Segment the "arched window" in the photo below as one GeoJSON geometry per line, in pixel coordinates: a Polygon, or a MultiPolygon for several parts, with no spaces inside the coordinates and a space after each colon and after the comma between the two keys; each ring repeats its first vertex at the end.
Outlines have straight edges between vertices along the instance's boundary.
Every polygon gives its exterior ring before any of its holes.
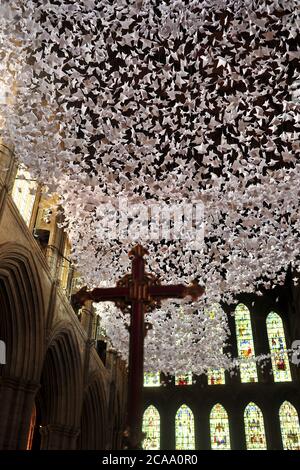
{"type": "Polygon", "coordinates": [[[175,377],[175,385],[179,386],[186,385],[192,385],[193,381],[192,371],[188,373],[184,374],[176,374],[175,377]]]}
{"type": "Polygon", "coordinates": [[[145,372],[144,375],[144,387],[159,387],[160,385],[160,372],[145,372]]]}
{"type": "Polygon", "coordinates": [[[36,181],[32,179],[29,173],[22,168],[21,167],[18,171],[13,188],[12,193],[12,197],[19,211],[28,227],[30,224],[31,218],[35,200],[38,185],[36,181]]]}
{"type": "Polygon", "coordinates": [[[244,415],[244,419],[246,440],[247,450],[267,450],[263,415],[259,407],[254,403],[250,402],[245,409],[244,415]]]}
{"type": "MultiPolygon", "coordinates": [[[[254,344],[252,332],[251,320],[250,313],[247,307],[243,304],[239,304],[235,310],[235,320],[237,343],[238,353],[239,357],[246,360],[252,358],[255,354],[254,344]]],[[[249,363],[245,362],[241,363],[240,368],[241,383],[254,382],[258,382],[256,363],[248,361],[249,363]]]]}
{"type": "Polygon", "coordinates": [[[193,413],[190,408],[183,404],[178,410],[176,414],[175,421],[176,450],[195,450],[195,441],[194,418],[193,413]]]}
{"type": "Polygon", "coordinates": [[[270,312],[268,316],[266,321],[269,344],[271,354],[272,366],[273,374],[275,382],[284,382],[291,381],[291,375],[287,352],[286,351],[286,344],[284,331],[283,324],[282,320],[278,314],[274,312],[270,312]]]}
{"type": "Polygon", "coordinates": [[[230,441],[229,424],[227,412],[221,404],[216,404],[212,409],[210,415],[210,425],[211,447],[212,450],[230,450],[230,441]]]}
{"type": "Polygon", "coordinates": [[[160,450],[160,416],[158,410],[151,404],[145,411],[143,417],[143,431],[146,435],[143,441],[143,449],[148,450],[160,450]]]}
{"type": "MultiPolygon", "coordinates": [[[[216,385],[225,384],[225,374],[224,369],[220,368],[209,368],[207,372],[207,375],[208,385],[216,385]]],[[[219,304],[212,304],[210,308],[206,310],[206,312],[210,319],[214,319],[216,316],[216,314],[221,308],[219,304]]],[[[223,351],[223,348],[221,348],[220,352],[222,355],[223,351]]]]}
{"type": "Polygon", "coordinates": [[[292,404],[286,401],[281,405],[279,412],[280,422],[283,446],[284,450],[300,450],[300,433],[299,418],[296,410],[292,404]]]}

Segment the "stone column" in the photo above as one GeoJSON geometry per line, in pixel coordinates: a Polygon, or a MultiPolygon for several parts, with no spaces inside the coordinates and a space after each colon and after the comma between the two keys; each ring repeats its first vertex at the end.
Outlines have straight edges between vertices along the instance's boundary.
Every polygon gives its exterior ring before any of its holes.
{"type": "Polygon", "coordinates": [[[34,405],[36,393],[40,386],[39,384],[35,382],[13,377],[1,377],[0,382],[0,449],[17,450],[26,449],[31,417],[34,405]]]}
{"type": "Polygon", "coordinates": [[[160,442],[161,450],[171,450],[175,449],[175,416],[176,410],[175,412],[166,405],[167,404],[163,402],[160,410],[160,442]]]}
{"type": "Polygon", "coordinates": [[[14,155],[12,150],[0,140],[0,152],[1,156],[0,161],[1,161],[0,168],[0,177],[6,187],[9,194],[12,190],[14,183],[15,176],[17,172],[17,168],[14,155]]]}
{"type": "Polygon", "coordinates": [[[91,301],[87,301],[81,310],[81,323],[88,335],[88,338],[91,339],[94,320],[95,314],[94,310],[92,306],[92,302],[91,301]]]}
{"type": "Polygon", "coordinates": [[[80,431],[78,427],[66,425],[58,424],[49,424],[40,428],[41,438],[41,450],[76,450],[77,446],[77,441],[80,431]]]}
{"type": "Polygon", "coordinates": [[[268,403],[264,410],[264,419],[265,429],[267,444],[267,448],[270,450],[282,450],[283,448],[281,433],[279,416],[277,403],[271,399],[268,403]]]}
{"type": "Polygon", "coordinates": [[[209,400],[205,399],[201,401],[200,406],[195,409],[194,417],[195,423],[195,436],[196,450],[211,450],[210,437],[210,424],[209,419],[210,415],[210,411],[212,407],[208,401],[209,400]]]}
{"type": "MultiPolygon", "coordinates": [[[[235,325],[235,320],[234,316],[229,313],[227,315],[228,320],[228,324],[230,332],[230,342],[224,349],[224,353],[229,353],[231,357],[236,358],[238,357],[237,339],[235,325]]],[[[235,387],[234,390],[235,392],[240,386],[241,382],[240,373],[240,369],[235,369],[232,374],[226,373],[226,383],[230,384],[232,388],[235,387]]]]}
{"type": "Polygon", "coordinates": [[[120,444],[122,446],[124,428],[117,430],[115,428],[114,416],[119,412],[117,405],[117,371],[118,355],[117,351],[112,349],[107,354],[107,358],[106,369],[110,375],[109,381],[110,381],[109,391],[109,395],[108,416],[109,416],[107,434],[107,442],[111,442],[116,445],[116,446],[120,444]],[[121,436],[115,434],[120,432],[121,436]]]}
{"type": "Polygon", "coordinates": [[[230,426],[231,450],[246,450],[246,443],[244,423],[243,411],[240,407],[231,410],[228,414],[230,426]]]}
{"type": "MultiPolygon", "coordinates": [[[[262,355],[260,354],[266,355],[270,354],[267,332],[266,323],[266,317],[257,315],[254,319],[255,325],[255,351],[256,355],[262,355]]],[[[265,383],[270,384],[274,383],[272,371],[272,366],[271,359],[264,360],[263,367],[258,364],[257,370],[258,368],[258,378],[260,383],[265,383]]]]}
{"type": "Polygon", "coordinates": [[[4,145],[0,138],[0,221],[4,210],[7,198],[7,195],[11,192],[13,185],[16,172],[15,159],[11,149],[4,145]]]}

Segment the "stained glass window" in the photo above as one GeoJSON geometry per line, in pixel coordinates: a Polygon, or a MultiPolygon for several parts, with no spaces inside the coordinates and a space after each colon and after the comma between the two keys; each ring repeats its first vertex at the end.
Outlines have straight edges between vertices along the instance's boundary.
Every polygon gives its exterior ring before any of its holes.
{"type": "MultiPolygon", "coordinates": [[[[239,357],[245,360],[250,359],[255,355],[254,344],[252,332],[251,320],[250,313],[247,307],[243,304],[239,304],[235,310],[235,321],[237,341],[237,345],[239,357]]],[[[240,366],[240,370],[241,382],[245,383],[250,382],[256,382],[258,381],[256,364],[253,362],[243,362],[240,366]]]]}
{"type": "Polygon", "coordinates": [[[291,375],[287,352],[286,351],[286,345],[283,324],[282,320],[278,314],[272,311],[268,316],[266,321],[269,344],[271,354],[272,366],[273,374],[275,382],[284,382],[291,381],[291,375]]]}
{"type": "Polygon", "coordinates": [[[209,369],[207,376],[208,378],[208,384],[211,385],[216,385],[225,384],[225,374],[224,369],[209,369]]]}
{"type": "Polygon", "coordinates": [[[292,404],[286,401],[281,405],[279,412],[280,422],[283,446],[284,450],[300,450],[300,433],[299,418],[296,410],[292,404]]]}
{"type": "Polygon", "coordinates": [[[30,174],[23,169],[21,167],[18,171],[13,188],[12,193],[12,197],[19,211],[28,227],[30,225],[31,217],[33,209],[38,185],[36,181],[32,180],[30,174]]]}
{"type": "Polygon", "coordinates": [[[211,446],[212,450],[230,450],[230,443],[229,424],[227,412],[221,404],[216,404],[211,411],[210,418],[210,424],[211,446]]]}
{"type": "Polygon", "coordinates": [[[144,375],[144,387],[156,387],[160,386],[160,373],[158,372],[145,372],[144,375]]]}
{"type": "Polygon", "coordinates": [[[143,431],[146,435],[143,441],[143,449],[148,450],[160,450],[160,416],[158,411],[152,404],[144,411],[143,422],[143,431]]]}
{"type": "MultiPolygon", "coordinates": [[[[225,374],[223,369],[221,368],[209,368],[207,372],[208,384],[211,385],[216,385],[225,384],[225,374]]],[[[216,313],[221,307],[217,304],[213,304],[210,308],[206,310],[206,312],[209,317],[209,318],[214,319],[216,315],[216,313]]],[[[222,349],[220,351],[222,354],[222,349]]]]}
{"type": "Polygon", "coordinates": [[[178,410],[176,414],[175,422],[176,438],[176,450],[195,450],[195,440],[194,421],[194,417],[192,412],[190,408],[183,404],[178,410]]]}
{"type": "Polygon", "coordinates": [[[178,386],[185,385],[192,385],[193,381],[193,377],[191,372],[190,372],[186,374],[176,374],[175,377],[175,385],[180,385],[178,386]]]}
{"type": "Polygon", "coordinates": [[[266,441],[264,423],[263,415],[259,407],[254,403],[250,402],[245,409],[244,416],[245,429],[247,450],[266,450],[266,441]]]}

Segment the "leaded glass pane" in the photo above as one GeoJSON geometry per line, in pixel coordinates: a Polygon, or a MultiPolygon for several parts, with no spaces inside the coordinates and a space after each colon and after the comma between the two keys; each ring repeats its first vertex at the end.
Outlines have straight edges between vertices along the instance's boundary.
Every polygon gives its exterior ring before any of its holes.
{"type": "MultiPolygon", "coordinates": [[[[247,307],[243,304],[239,304],[236,308],[235,313],[235,321],[236,329],[237,345],[239,357],[245,360],[250,359],[255,355],[254,343],[253,339],[251,321],[250,313],[247,307]]],[[[250,382],[256,382],[258,381],[256,364],[252,362],[243,362],[240,366],[240,370],[241,382],[245,383],[250,382]]]]}
{"type": "Polygon", "coordinates": [[[300,450],[300,433],[299,418],[296,410],[292,404],[286,401],[281,405],[279,413],[281,430],[283,446],[284,450],[300,450]]]}
{"type": "Polygon", "coordinates": [[[210,424],[211,446],[212,450],[230,450],[230,440],[229,427],[228,416],[226,411],[222,405],[216,404],[213,408],[210,415],[210,424]]]}
{"type": "Polygon", "coordinates": [[[224,369],[209,369],[207,376],[208,378],[208,384],[211,385],[216,385],[225,384],[225,374],[224,369]]]}
{"type": "Polygon", "coordinates": [[[192,385],[193,381],[193,377],[191,372],[184,374],[176,374],[175,377],[175,385],[179,386],[186,385],[192,385]]]}
{"type": "Polygon", "coordinates": [[[160,385],[160,373],[158,372],[145,372],[144,375],[144,387],[159,387],[160,385]]]}
{"type": "Polygon", "coordinates": [[[148,450],[160,450],[160,418],[158,410],[151,404],[144,412],[143,421],[143,431],[146,435],[143,441],[143,449],[148,450]]]}
{"type": "Polygon", "coordinates": [[[278,314],[272,311],[267,318],[267,329],[270,351],[272,355],[271,357],[273,374],[275,382],[284,382],[291,381],[291,375],[287,352],[286,351],[286,346],[284,330],[282,320],[278,314]]]}
{"type": "Polygon", "coordinates": [[[247,450],[266,450],[266,439],[265,434],[264,421],[262,413],[259,407],[254,403],[252,402],[247,405],[246,409],[245,407],[244,417],[246,440],[247,450]]]}
{"type": "Polygon", "coordinates": [[[179,409],[176,414],[175,423],[176,447],[177,450],[195,450],[195,440],[194,421],[194,417],[192,411],[186,405],[182,405],[179,409]]]}

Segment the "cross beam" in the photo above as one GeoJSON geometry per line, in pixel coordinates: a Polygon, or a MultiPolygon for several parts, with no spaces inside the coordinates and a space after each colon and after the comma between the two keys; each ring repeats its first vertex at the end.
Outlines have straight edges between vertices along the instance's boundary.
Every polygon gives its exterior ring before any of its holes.
{"type": "Polygon", "coordinates": [[[160,307],[162,300],[173,298],[183,298],[189,295],[193,301],[200,297],[204,292],[204,288],[198,285],[195,280],[189,287],[183,284],[171,285],[161,285],[158,279],[145,271],[145,264],[144,255],[149,253],[141,245],[137,245],[128,253],[132,260],[131,274],[126,275],[118,281],[116,287],[102,288],[96,288],[91,291],[87,291],[86,287],[77,292],[72,298],[73,303],[82,306],[87,301],[100,302],[111,301],[124,311],[131,313],[128,373],[127,422],[126,430],[128,449],[140,449],[142,444],[142,403],[144,356],[144,344],[145,330],[144,313],[160,307]]]}

